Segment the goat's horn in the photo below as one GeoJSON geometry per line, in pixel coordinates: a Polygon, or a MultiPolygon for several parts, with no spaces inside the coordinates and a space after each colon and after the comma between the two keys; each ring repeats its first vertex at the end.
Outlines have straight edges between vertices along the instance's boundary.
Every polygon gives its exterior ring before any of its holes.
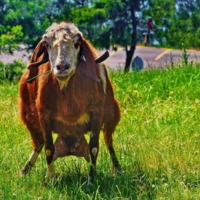
{"type": "Polygon", "coordinates": [[[40,65],[45,63],[49,61],[48,54],[46,50],[44,53],[43,59],[40,61],[32,63],[31,62],[27,68],[30,70],[36,68],[40,65]]]}
{"type": "Polygon", "coordinates": [[[107,50],[106,52],[96,59],[95,60],[96,63],[100,63],[106,60],[109,56],[109,52],[107,50]]]}

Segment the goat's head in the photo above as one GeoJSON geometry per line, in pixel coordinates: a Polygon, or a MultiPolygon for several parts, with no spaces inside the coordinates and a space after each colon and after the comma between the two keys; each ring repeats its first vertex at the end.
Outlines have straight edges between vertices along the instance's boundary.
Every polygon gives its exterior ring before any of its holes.
{"type": "Polygon", "coordinates": [[[108,56],[103,56],[95,62],[95,59],[91,49],[79,30],[73,23],[67,22],[61,22],[59,23],[54,23],[47,29],[45,34],[43,35],[42,39],[35,49],[30,61],[29,69],[35,68],[44,63],[48,61],[50,62],[52,72],[53,72],[56,77],[58,81],[64,83],[68,81],[71,76],[75,73],[77,66],[77,62],[85,62],[85,69],[83,69],[89,77],[95,81],[100,82],[100,81],[96,73],[94,67],[95,63],[103,62],[108,56]],[[43,54],[43,59],[38,62],[38,58],[43,54]]]}
{"type": "Polygon", "coordinates": [[[43,40],[45,43],[47,47],[47,51],[49,56],[49,59],[53,72],[58,80],[63,82],[67,79],[73,75],[76,69],[77,59],[80,50],[80,46],[82,41],[82,34],[74,24],[70,23],[63,22],[61,23],[54,23],[47,29],[45,34],[43,36],[43,40]]]}

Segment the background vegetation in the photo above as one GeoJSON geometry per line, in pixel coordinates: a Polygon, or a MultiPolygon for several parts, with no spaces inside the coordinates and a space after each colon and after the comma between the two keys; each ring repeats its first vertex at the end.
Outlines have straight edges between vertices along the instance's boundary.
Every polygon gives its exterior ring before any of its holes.
{"type": "Polygon", "coordinates": [[[32,151],[30,139],[27,129],[23,126],[19,119],[17,103],[18,99],[18,86],[16,82],[4,83],[0,85],[0,153],[0,199],[35,200],[65,199],[69,200],[86,199],[106,200],[117,199],[124,200],[143,199],[158,200],[162,199],[175,200],[193,200],[200,199],[200,164],[199,166],[200,156],[199,146],[200,138],[199,130],[200,112],[200,66],[189,66],[147,70],[139,72],[133,72],[125,74],[118,72],[110,72],[114,89],[115,95],[118,99],[121,107],[122,118],[114,136],[114,143],[123,171],[121,174],[116,175],[112,173],[110,159],[101,134],[100,151],[97,167],[97,175],[95,183],[88,188],[85,184],[89,167],[84,159],[73,157],[74,156],[58,159],[55,163],[56,170],[60,175],[57,182],[53,184],[49,180],[44,178],[46,171],[46,164],[44,151],[29,176],[20,177],[19,173],[26,161],[32,151]]]}
{"type": "Polygon", "coordinates": [[[0,84],[6,81],[14,81],[19,80],[23,72],[26,67],[26,63],[20,62],[22,61],[14,61],[13,63],[9,64],[5,64],[2,62],[0,62],[0,84]]]}
{"type": "Polygon", "coordinates": [[[0,52],[6,52],[11,53],[17,48],[17,44],[26,44],[25,48],[34,48],[40,39],[45,30],[52,22],[56,21],[69,20],[77,24],[86,37],[97,47],[102,48],[107,48],[111,47],[116,49],[118,45],[125,47],[126,54],[125,71],[129,70],[130,63],[134,54],[136,44],[143,42],[143,35],[148,32],[147,22],[149,18],[153,18],[153,29],[151,29],[151,45],[165,46],[176,48],[199,48],[200,42],[200,0],[167,0],[163,1],[155,0],[71,0],[9,0],[0,0],[0,16],[1,20],[0,25],[0,52]]]}

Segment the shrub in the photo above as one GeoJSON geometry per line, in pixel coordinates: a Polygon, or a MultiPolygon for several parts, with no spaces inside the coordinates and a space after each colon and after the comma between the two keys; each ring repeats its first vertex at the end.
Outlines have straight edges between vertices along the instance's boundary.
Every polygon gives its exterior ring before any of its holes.
{"type": "Polygon", "coordinates": [[[6,64],[2,62],[0,62],[0,82],[7,81],[19,80],[19,78],[20,78],[22,74],[24,69],[26,68],[26,64],[18,60],[14,61],[14,62],[10,64],[6,64]]]}

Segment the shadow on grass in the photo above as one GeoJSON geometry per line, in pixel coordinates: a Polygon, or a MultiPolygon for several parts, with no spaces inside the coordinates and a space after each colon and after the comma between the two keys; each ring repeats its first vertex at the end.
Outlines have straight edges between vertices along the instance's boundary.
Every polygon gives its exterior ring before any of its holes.
{"type": "Polygon", "coordinates": [[[97,171],[94,183],[88,186],[86,181],[87,179],[87,174],[85,173],[83,174],[76,171],[72,171],[67,173],[63,173],[58,177],[55,183],[45,185],[48,187],[52,187],[60,192],[64,192],[71,195],[70,199],[128,199],[136,199],[140,198],[149,199],[153,199],[156,195],[156,190],[152,186],[149,175],[145,172],[141,170],[138,163],[134,163],[133,169],[131,170],[129,169],[117,174],[113,174],[113,173],[109,171],[105,172],[101,171],[97,171]]]}

